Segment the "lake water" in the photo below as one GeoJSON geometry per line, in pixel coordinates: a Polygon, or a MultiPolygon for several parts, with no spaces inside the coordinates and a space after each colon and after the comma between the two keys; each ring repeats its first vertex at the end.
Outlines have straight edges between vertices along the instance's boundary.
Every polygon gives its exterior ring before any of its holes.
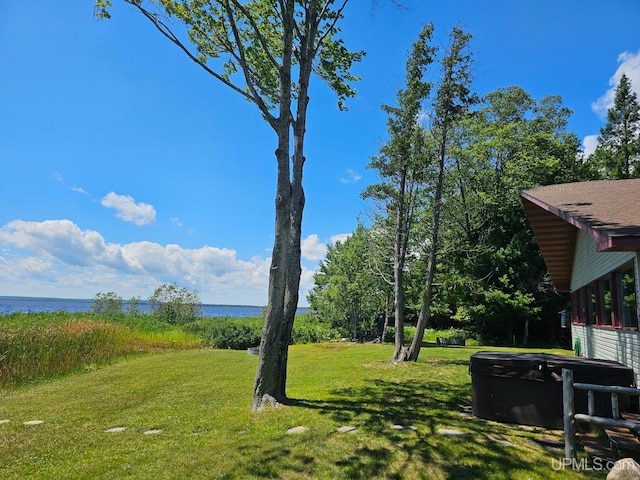
{"type": "MultiPolygon", "coordinates": [[[[0,314],[9,314],[13,312],[54,312],[60,310],[64,310],[68,312],[89,312],[93,303],[93,299],[70,299],[27,297],[0,296],[0,314]]],[[[261,315],[263,307],[257,306],[221,305],[213,305],[203,304],[203,316],[208,317],[239,317],[256,316],[261,315]]],[[[150,313],[147,300],[141,300],[139,306],[139,310],[143,313],[150,313]]],[[[299,307],[298,313],[302,314],[308,309],[299,307]]],[[[128,301],[123,301],[125,311],[128,306],[128,301]]]]}

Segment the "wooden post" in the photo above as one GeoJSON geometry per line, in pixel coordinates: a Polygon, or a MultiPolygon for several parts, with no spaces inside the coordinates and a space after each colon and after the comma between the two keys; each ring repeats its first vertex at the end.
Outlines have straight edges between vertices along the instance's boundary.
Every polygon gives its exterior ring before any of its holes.
{"type": "Polygon", "coordinates": [[[568,369],[562,369],[563,391],[564,426],[565,438],[565,458],[575,460],[576,458],[575,436],[574,403],[573,371],[568,369]]]}
{"type": "Polygon", "coordinates": [[[619,411],[619,407],[618,396],[616,392],[611,392],[611,399],[612,417],[616,420],[620,419],[619,411]]]}

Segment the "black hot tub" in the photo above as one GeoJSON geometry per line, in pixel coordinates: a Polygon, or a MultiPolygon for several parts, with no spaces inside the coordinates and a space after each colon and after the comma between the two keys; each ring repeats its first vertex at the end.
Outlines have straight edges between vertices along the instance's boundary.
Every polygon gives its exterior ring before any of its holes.
{"type": "MultiPolygon", "coordinates": [[[[479,352],[470,357],[469,371],[472,377],[472,408],[475,416],[496,421],[563,429],[562,368],[573,369],[574,382],[598,384],[603,385],[634,386],[633,370],[617,362],[603,360],[535,353],[479,352]]],[[[610,393],[595,392],[595,415],[611,417],[610,393]]],[[[575,391],[575,413],[587,413],[587,391],[575,391]]],[[[631,403],[628,396],[619,395],[619,406],[621,411],[630,411],[631,403]]]]}

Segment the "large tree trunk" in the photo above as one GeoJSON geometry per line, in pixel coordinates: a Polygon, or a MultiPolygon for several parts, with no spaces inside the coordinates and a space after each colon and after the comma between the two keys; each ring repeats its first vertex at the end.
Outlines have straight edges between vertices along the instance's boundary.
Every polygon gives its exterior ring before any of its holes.
{"type": "Polygon", "coordinates": [[[275,235],[269,279],[268,302],[262,334],[253,397],[253,410],[259,411],[270,405],[274,405],[284,400],[283,365],[286,373],[286,360],[288,344],[283,349],[282,340],[287,324],[285,307],[287,303],[290,273],[290,252],[292,244],[291,212],[293,195],[291,182],[290,157],[292,72],[294,13],[294,0],[287,0],[283,12],[283,45],[282,64],[280,70],[280,111],[275,127],[278,140],[278,147],[275,153],[277,162],[277,183],[275,205],[275,235]]]}
{"type": "MultiPolygon", "coordinates": [[[[286,104],[286,120],[283,116],[285,111],[281,110],[282,128],[286,122],[286,151],[279,149],[276,154],[278,158],[278,192],[276,198],[276,237],[270,277],[269,296],[269,305],[262,336],[259,362],[254,391],[253,410],[261,410],[267,405],[272,405],[287,400],[286,389],[289,343],[291,343],[292,331],[298,304],[301,272],[301,231],[305,197],[302,182],[305,159],[304,152],[304,141],[306,130],[306,117],[309,100],[308,91],[315,52],[312,42],[316,35],[317,13],[313,2],[307,10],[305,39],[301,47],[299,66],[299,77],[295,118],[291,118],[291,90],[287,93],[289,100],[286,104]],[[278,316],[270,317],[272,300],[278,303],[278,316]],[[293,129],[293,157],[289,159],[289,140],[293,129]],[[269,329],[273,322],[274,326],[273,343],[269,343],[269,329]],[[278,206],[286,193],[286,206],[283,206],[279,217],[278,206]],[[269,378],[269,392],[263,388],[265,373],[269,378]],[[263,371],[260,363],[264,357],[271,359],[263,371]],[[276,264],[276,246],[280,242],[283,251],[278,250],[279,256],[276,264]],[[261,347],[265,343],[266,351],[261,347]]],[[[284,72],[282,84],[291,82],[291,63],[282,67],[288,71],[288,78],[284,72]]],[[[291,12],[290,20],[293,25],[293,2],[289,0],[287,10],[291,12]]],[[[285,135],[284,130],[277,133],[279,138],[285,135]]],[[[285,38],[286,47],[290,39],[285,38]]],[[[287,58],[291,59],[292,49],[287,58]]]]}
{"type": "Polygon", "coordinates": [[[253,410],[263,410],[268,405],[274,405],[283,400],[280,366],[282,362],[281,342],[283,329],[285,322],[285,302],[287,287],[289,252],[291,241],[290,217],[291,203],[291,185],[289,179],[289,160],[288,149],[283,151],[279,148],[276,154],[278,161],[278,178],[275,211],[275,238],[270,271],[268,293],[268,302],[262,334],[253,398],[253,410]]]}

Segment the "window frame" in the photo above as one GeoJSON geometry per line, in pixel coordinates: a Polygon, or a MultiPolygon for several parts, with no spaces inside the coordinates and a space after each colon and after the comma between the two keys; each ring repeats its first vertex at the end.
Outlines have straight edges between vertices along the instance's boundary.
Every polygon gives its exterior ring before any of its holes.
{"type": "Polygon", "coordinates": [[[621,265],[615,269],[572,292],[570,296],[571,306],[571,323],[576,325],[589,326],[605,329],[612,329],[632,331],[638,331],[640,323],[640,312],[638,308],[638,292],[636,264],[633,260],[621,265]],[[633,281],[633,292],[635,299],[635,318],[631,319],[627,317],[626,309],[624,305],[624,287],[623,283],[624,273],[631,270],[633,281]],[[605,298],[607,286],[611,296],[609,302],[605,298]],[[610,302],[610,311],[605,308],[610,302]],[[610,318],[610,322],[604,322],[606,318],[610,318]]]}

